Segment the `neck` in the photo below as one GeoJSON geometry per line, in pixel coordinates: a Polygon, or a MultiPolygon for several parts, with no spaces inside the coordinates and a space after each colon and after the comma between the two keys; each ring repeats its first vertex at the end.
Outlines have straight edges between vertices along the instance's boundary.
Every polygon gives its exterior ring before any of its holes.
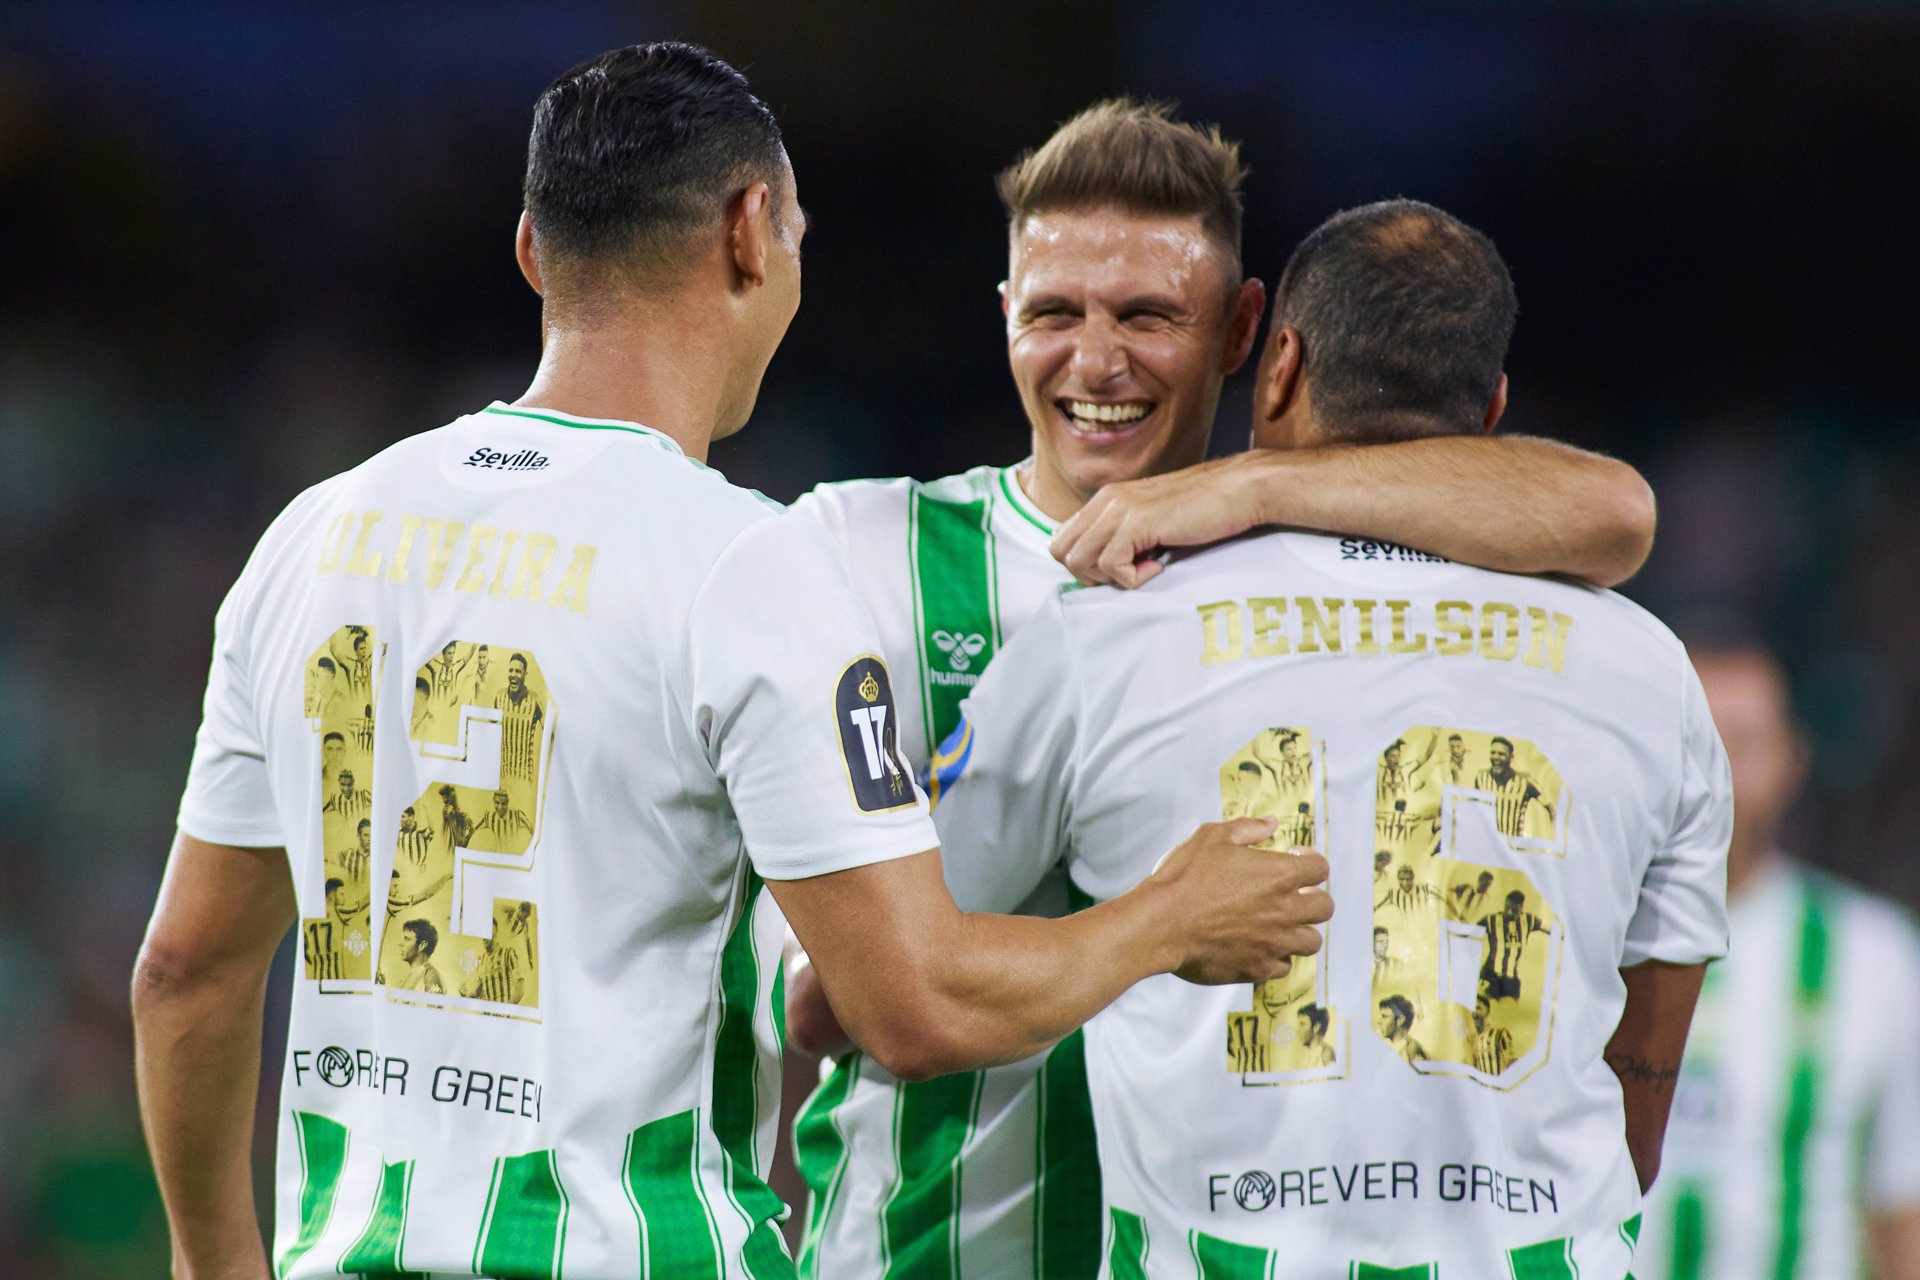
{"type": "Polygon", "coordinates": [[[1091,496],[1082,494],[1036,451],[1031,465],[1016,470],[1015,477],[1024,493],[1042,513],[1058,523],[1068,520],[1084,506],[1091,496]]]}
{"type": "Polygon", "coordinates": [[[730,336],[713,313],[670,298],[644,315],[624,316],[597,327],[562,327],[547,323],[540,364],[528,389],[514,404],[528,408],[546,408],[575,416],[637,422],[668,436],[690,457],[705,462],[712,440],[722,431],[729,395],[730,336]]]}
{"type": "MultiPolygon", "coordinates": [[[[1016,478],[1023,492],[1042,513],[1056,522],[1064,522],[1079,512],[1094,495],[1080,491],[1040,450],[1037,431],[1030,447],[1034,450],[1032,465],[1015,472],[1016,478]]],[[[1169,458],[1140,477],[1163,474],[1198,464],[1205,460],[1206,441],[1202,441],[1197,452],[1185,458],[1169,458]]]]}

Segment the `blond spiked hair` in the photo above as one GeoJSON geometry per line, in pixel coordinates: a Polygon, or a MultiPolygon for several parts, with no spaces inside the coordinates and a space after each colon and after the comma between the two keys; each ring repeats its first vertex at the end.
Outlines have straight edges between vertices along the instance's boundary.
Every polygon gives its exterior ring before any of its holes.
{"type": "Polygon", "coordinates": [[[1050,211],[1112,208],[1148,216],[1194,217],[1239,262],[1242,224],[1241,185],[1247,171],[1239,156],[1239,143],[1224,139],[1217,125],[1199,125],[1175,119],[1173,103],[1118,97],[1097,102],[1063,123],[1043,145],[1027,152],[997,177],[998,192],[1009,216],[1010,230],[1016,236],[1029,216],[1050,211]]]}

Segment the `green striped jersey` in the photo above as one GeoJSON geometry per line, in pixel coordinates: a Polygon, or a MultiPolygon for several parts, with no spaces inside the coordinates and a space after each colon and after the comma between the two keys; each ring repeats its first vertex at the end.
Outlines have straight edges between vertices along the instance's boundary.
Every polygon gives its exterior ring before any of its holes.
{"type": "MultiPolygon", "coordinates": [[[[906,1280],[1092,1276],[1098,1251],[1098,1190],[1080,1038],[1076,1033],[1044,1055],[1017,1064],[920,1083],[901,1083],[859,1053],[834,1063],[795,1126],[796,1161],[812,1192],[807,1235],[799,1260],[803,1274],[827,1280],[856,1276],[906,1280]]],[[[793,510],[825,525],[843,545],[857,590],[871,607],[899,683],[903,748],[917,768],[932,765],[933,791],[958,762],[934,760],[934,749],[958,721],[960,705],[1006,640],[1071,576],[1047,554],[1053,526],[1021,490],[1016,468],[981,467],[927,484],[904,479],[823,485],[801,498],[793,510]]],[[[1059,914],[1065,901],[1057,876],[1019,906],[1030,913],[1059,914]]]]}
{"type": "Polygon", "coordinates": [[[204,841],[286,849],[302,924],[279,1120],[274,1259],[284,1280],[351,1274],[682,1280],[789,1280],[795,1273],[777,1227],[785,1209],[765,1182],[777,1123],[782,925],[761,880],[804,878],[925,851],[936,839],[897,743],[894,697],[873,624],[830,537],[687,459],[669,438],[636,424],[496,407],[403,442],[299,497],[266,533],[216,618],[213,668],[179,825],[204,841]],[[353,844],[361,816],[374,834],[367,859],[328,858],[353,844]],[[365,674],[359,698],[336,697],[341,672],[365,674]],[[357,805],[332,803],[348,773],[357,805]]]}
{"type": "Polygon", "coordinates": [[[1863,1274],[1862,1215],[1920,1210],[1920,930],[1896,907],[1784,859],[1768,867],[1731,905],[1731,956],[1711,970],[1693,1025],[1670,1120],[1660,1177],[1649,1200],[1636,1275],[1643,1280],[1847,1280],[1863,1274]]]}
{"type": "Polygon", "coordinates": [[[1212,1277],[1409,1277],[1622,1280],[1631,1265],[1641,1201],[1616,1077],[1602,1056],[1626,1000],[1620,969],[1651,960],[1691,965],[1725,953],[1724,859],[1732,818],[1727,764],[1698,682],[1677,640],[1641,610],[1611,593],[1431,560],[1361,560],[1336,538],[1272,532],[1178,558],[1139,591],[1071,590],[1050,600],[1000,656],[966,706],[970,761],[935,810],[957,902],[967,909],[1000,909],[1065,856],[1071,881],[1101,902],[1131,890],[1197,825],[1231,811],[1309,823],[1329,862],[1334,914],[1319,952],[1263,984],[1198,987],[1166,974],[1137,983],[1083,1028],[1106,1207],[1104,1273],[1118,1280],[1212,1277]],[[1461,774],[1425,768],[1458,738],[1461,774]]]}

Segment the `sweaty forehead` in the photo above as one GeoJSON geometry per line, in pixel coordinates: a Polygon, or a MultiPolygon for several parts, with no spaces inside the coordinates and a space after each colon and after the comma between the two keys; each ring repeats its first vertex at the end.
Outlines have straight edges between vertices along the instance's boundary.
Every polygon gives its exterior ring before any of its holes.
{"type": "Polygon", "coordinates": [[[1106,208],[1082,211],[1053,211],[1031,214],[1013,230],[1009,276],[1016,289],[1058,291],[1103,290],[1209,290],[1223,286],[1228,269],[1225,251],[1196,218],[1141,215],[1106,208]]]}

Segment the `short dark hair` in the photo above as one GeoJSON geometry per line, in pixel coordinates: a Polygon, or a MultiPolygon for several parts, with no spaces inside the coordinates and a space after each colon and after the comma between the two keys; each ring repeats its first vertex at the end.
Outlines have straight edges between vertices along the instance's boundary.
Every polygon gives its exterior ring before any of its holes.
{"type": "Polygon", "coordinates": [[[1490,748],[1493,744],[1504,744],[1510,754],[1515,752],[1515,748],[1513,743],[1509,738],[1498,735],[1494,735],[1489,740],[1489,744],[1490,748]]]}
{"type": "MultiPolygon", "coordinates": [[[[701,46],[677,42],[653,42],[610,50],[569,70],[545,88],[535,106],[523,192],[544,274],[551,254],[603,267],[616,262],[656,276],[675,277],[684,264],[689,235],[711,220],[715,225],[728,202],[753,182],[767,181],[778,195],[783,187],[783,141],[775,118],[737,70],[701,46]]],[[[777,229],[780,201],[771,207],[777,229]]]]}
{"type": "Polygon", "coordinates": [[[1317,1032],[1323,1033],[1329,1028],[1330,1016],[1326,1010],[1317,1004],[1308,1004],[1300,1009],[1296,1016],[1307,1018],[1317,1032]]]}
{"type": "Polygon", "coordinates": [[[1438,208],[1414,200],[1395,199],[1341,212],[1326,220],[1301,242],[1288,262],[1278,288],[1275,322],[1300,332],[1316,424],[1328,437],[1384,440],[1479,432],[1499,379],[1518,310],[1507,267],[1489,238],[1438,208]]]}
{"type": "Polygon", "coordinates": [[[437,929],[428,921],[420,917],[403,922],[403,930],[412,931],[427,955],[431,956],[437,948],[437,929]]]}
{"type": "Polygon", "coordinates": [[[1388,1010],[1402,1029],[1411,1029],[1415,1019],[1415,1012],[1411,1002],[1404,996],[1395,993],[1379,1001],[1379,1007],[1388,1010]]]}
{"type": "Polygon", "coordinates": [[[323,744],[328,741],[340,741],[344,746],[344,734],[338,731],[327,731],[323,736],[323,744]]]}

